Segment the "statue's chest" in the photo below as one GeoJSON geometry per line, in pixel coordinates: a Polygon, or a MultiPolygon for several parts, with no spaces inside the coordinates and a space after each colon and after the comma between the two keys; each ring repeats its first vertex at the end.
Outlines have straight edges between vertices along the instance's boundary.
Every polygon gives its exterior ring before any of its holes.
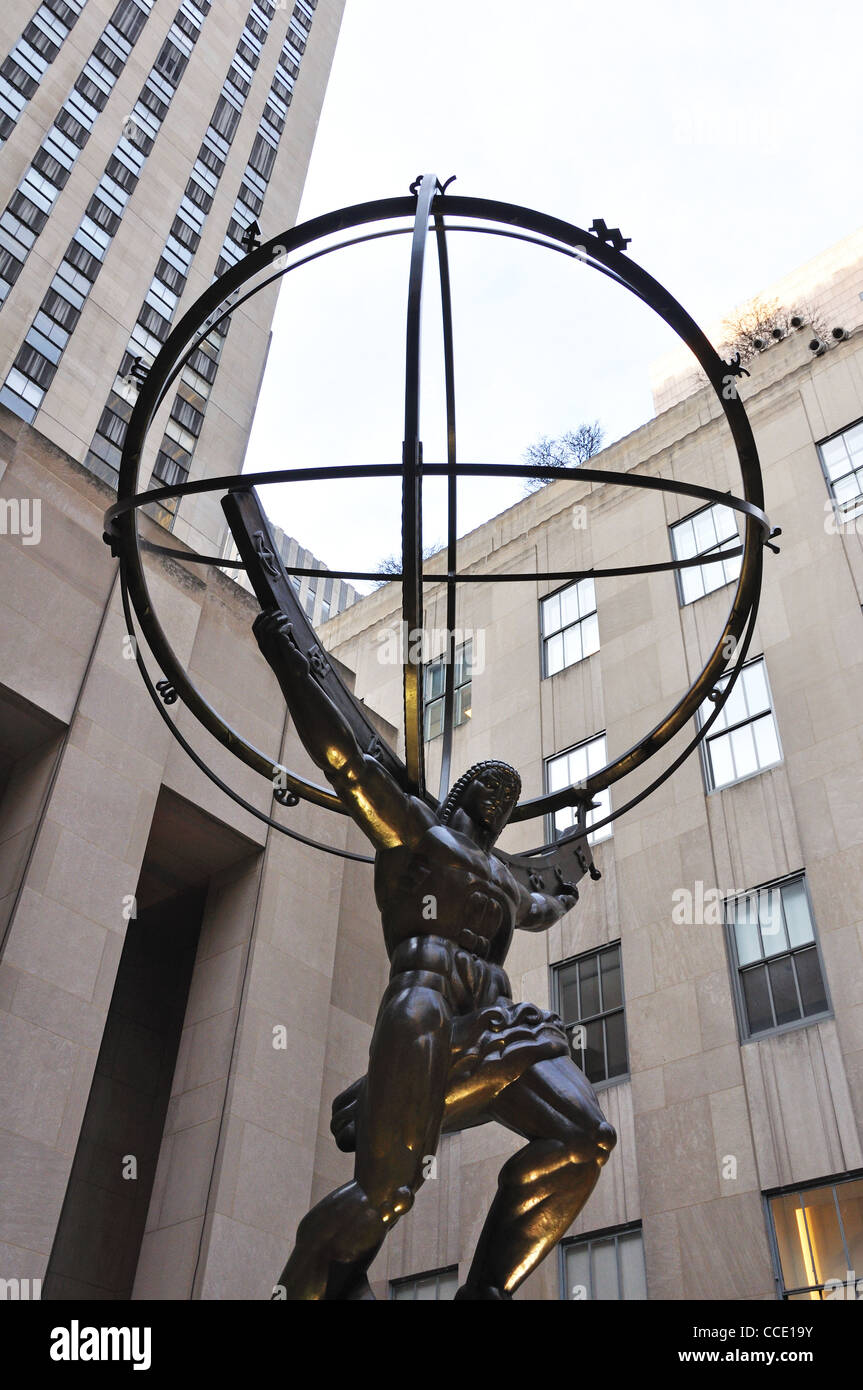
{"type": "Polygon", "coordinates": [[[467,838],[437,827],[425,837],[408,858],[391,865],[389,891],[396,899],[433,897],[438,919],[457,920],[460,925],[490,941],[501,926],[510,923],[514,909],[512,889],[503,866],[493,857],[477,849],[467,838]]]}

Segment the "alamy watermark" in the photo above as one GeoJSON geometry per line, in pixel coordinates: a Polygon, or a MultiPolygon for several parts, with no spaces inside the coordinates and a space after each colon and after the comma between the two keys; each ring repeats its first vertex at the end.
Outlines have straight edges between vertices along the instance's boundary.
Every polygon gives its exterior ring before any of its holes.
{"type": "Polygon", "coordinates": [[[19,536],[23,545],[35,545],[41,542],[41,498],[0,498],[0,535],[19,536]]]}
{"type": "Polygon", "coordinates": [[[445,628],[424,628],[410,629],[406,621],[402,621],[398,626],[387,628],[377,634],[378,649],[376,655],[378,662],[384,665],[426,665],[435,660],[448,661],[448,654],[470,644],[470,670],[473,675],[482,674],[485,668],[486,636],[484,628],[454,628],[451,633],[445,628]]]}
{"type": "Polygon", "coordinates": [[[824,532],[829,535],[863,535],[863,503],[860,503],[859,509],[844,515],[838,505],[831,499],[827,499],[824,503],[824,532]]]}
{"type": "Polygon", "coordinates": [[[742,925],[760,925],[762,936],[769,937],[782,933],[781,895],[778,889],[764,889],[745,891],[708,886],[701,880],[696,880],[691,888],[685,887],[675,888],[672,893],[672,922],[676,925],[721,925],[725,922],[726,904],[733,904],[735,921],[742,925]]]}

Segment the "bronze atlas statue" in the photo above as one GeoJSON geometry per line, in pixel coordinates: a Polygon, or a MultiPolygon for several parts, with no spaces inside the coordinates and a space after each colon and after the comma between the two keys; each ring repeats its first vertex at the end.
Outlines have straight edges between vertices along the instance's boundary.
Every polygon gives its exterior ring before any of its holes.
{"type": "Polygon", "coordinates": [[[261,242],[256,226],[248,231],[243,256],[185,314],[152,364],[132,364],[137,397],[125,440],[116,503],[106,512],[106,539],[120,560],[123,603],[130,634],[134,616],[163,677],[154,682],[139,642],[135,649],[140,672],[162,716],[196,764],[228,795],[283,835],[314,845],[285,818],[304,799],[354,819],[371,843],[374,858],[320,843],[323,852],[371,862],[390,971],[370,1045],[367,1072],[334,1100],[331,1129],[340,1150],[355,1154],[353,1179],[326,1196],[302,1220],[275,1295],[295,1300],[370,1300],[369,1267],[393,1225],[410,1210],[442,1135],[494,1120],[527,1141],[505,1164],[459,1299],[508,1300],[568,1230],[590,1195],[617,1139],[574,1058],[562,1020],[530,1003],[515,1002],[504,965],[515,930],[544,931],[575,906],[582,877],[599,878],[588,840],[588,815],[598,795],[684,735],[656,779],[590,829],[624,814],[670,776],[710,730],[732,690],[751,641],[760,589],[763,551],[775,535],[765,514],[757,452],[736,385],[744,370],[738,360],[723,362],[681,306],[624,253],[629,242],[599,218],[589,231],[514,204],[453,196],[430,174],[412,183],[409,195],[347,207],[261,242]],[[463,476],[565,478],[570,470],[554,466],[466,464],[457,461],[448,235],[455,232],[514,237],[580,261],[630,291],[661,315],[691,349],[721,405],[738,453],[744,497],[646,474],[578,467],[580,480],[673,491],[706,503],[722,502],[744,517],[744,541],[703,557],[618,568],[483,575],[458,572],[455,485],[463,476]],[[522,801],[519,772],[489,756],[451,783],[457,587],[467,582],[569,582],[715,563],[741,554],[740,575],[724,627],[702,670],[661,723],[583,784],[522,801]],[[397,234],[412,237],[407,303],[405,415],[401,463],[374,467],[346,464],[185,481],[138,491],[140,462],[148,428],[175,378],[204,341],[223,342],[235,309],[265,285],[322,255],[397,234]],[[446,585],[447,629],[441,781],[437,796],[425,785],[421,642],[405,643],[403,759],[384,741],[325,653],[297,597],[296,576],[305,573],[364,580],[378,575],[285,567],[255,488],[285,482],[387,476],[400,478],[402,489],[401,574],[401,618],[407,634],[422,633],[424,582],[446,585]],[[295,730],[327,784],[313,783],[250,744],[208,703],[179,662],[152,607],[143,559],[147,551],[245,571],[262,609],[253,627],[260,649],[279,681],[295,730]],[[423,275],[430,233],[437,246],[443,325],[448,448],[446,462],[424,461],[419,436],[419,346],[423,275]],[[199,492],[219,492],[240,559],[191,554],[138,536],[137,509],[199,492]],[[180,699],[214,738],[274,785],[272,814],[265,814],[218,777],[172,721],[167,708],[180,699]],[[448,535],[445,572],[424,576],[422,564],[422,479],[447,478],[448,535]],[[515,855],[495,847],[506,824],[546,816],[571,806],[575,826],[548,844],[515,855]],[[708,698],[715,708],[691,738],[691,719],[708,698]],[[379,228],[333,242],[332,238],[369,225],[379,228]]]}

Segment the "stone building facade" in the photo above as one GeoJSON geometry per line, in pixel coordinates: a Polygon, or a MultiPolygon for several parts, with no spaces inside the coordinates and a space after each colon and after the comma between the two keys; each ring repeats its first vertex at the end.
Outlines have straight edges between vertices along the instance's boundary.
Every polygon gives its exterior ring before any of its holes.
{"type": "MultiPolygon", "coordinates": [[[[332,1098],[362,1072],[387,968],[368,864],[326,855],[268,827],[221,794],[174,744],[135,669],[101,519],[112,489],[40,427],[0,413],[3,473],[0,872],[2,1078],[0,1275],[43,1280],[43,1297],[266,1299],[307,1206],[352,1172],[327,1130],[332,1098]]],[[[780,555],[768,555],[743,707],[703,760],[696,756],[594,845],[602,880],[584,885],[578,907],[547,933],[517,939],[508,962],[516,996],[563,1007],[568,1024],[601,1023],[588,1047],[602,1105],[620,1140],[560,1259],[550,1258],[525,1284],[518,1298],[772,1299],[787,1291],[814,1292],[862,1258],[863,942],[860,677],[863,660],[863,475],[855,471],[863,412],[863,337],[855,332],[818,358],[793,334],[762,354],[742,388],[762,460],[767,512],[782,532],[780,555]],[[589,1007],[598,967],[607,995],[589,1007]]],[[[527,796],[541,792],[571,750],[618,755],[665,714],[699,670],[722,628],[734,577],[695,596],[662,573],[596,583],[595,593],[558,600],[537,582],[463,586],[457,623],[473,646],[468,711],[454,735],[455,772],[488,755],[518,766],[527,796]]],[[[573,480],[552,482],[459,542],[460,569],[543,570],[652,563],[705,538],[682,497],[573,480]]],[[[255,600],[224,573],[150,554],[150,586],[167,631],[199,687],[259,748],[309,773],[275,681],[251,639],[255,600]]],[[[444,1139],[411,1214],[394,1229],[371,1272],[378,1296],[444,1297],[465,1271],[502,1164],[520,1141],[489,1125],[444,1139]]],[[[734,452],[715,399],[696,391],[599,455],[597,466],[739,489],[734,452]]],[[[400,722],[400,670],[383,656],[399,614],[397,585],[386,585],[326,623],[322,637],[390,738],[400,722]]],[[[272,809],[272,788],[205,741],[178,704],[169,714],[211,765],[262,812],[272,809]]],[[[356,853],[368,848],[348,820],[305,805],[279,814],[286,827],[356,853]]],[[[444,629],[443,588],[428,586],[426,624],[444,629]]],[[[503,848],[524,847],[524,826],[506,830],[503,848]]],[[[612,788],[612,807],[644,784],[612,788]]],[[[140,518],[145,538],[162,534],[154,518],[140,518]]],[[[433,787],[440,739],[427,747],[433,787]]]]}

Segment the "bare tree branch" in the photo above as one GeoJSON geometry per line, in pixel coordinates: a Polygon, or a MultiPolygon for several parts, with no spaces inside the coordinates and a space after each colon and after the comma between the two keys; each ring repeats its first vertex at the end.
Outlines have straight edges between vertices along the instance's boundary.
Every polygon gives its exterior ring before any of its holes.
{"type": "MultiPolygon", "coordinates": [[[[592,423],[582,423],[573,431],[567,431],[557,439],[543,437],[525,450],[523,457],[525,463],[539,466],[560,468],[573,467],[584,463],[600,451],[605,433],[597,420],[592,423]]],[[[530,478],[525,482],[525,493],[532,493],[545,486],[550,479],[530,478]]]]}

